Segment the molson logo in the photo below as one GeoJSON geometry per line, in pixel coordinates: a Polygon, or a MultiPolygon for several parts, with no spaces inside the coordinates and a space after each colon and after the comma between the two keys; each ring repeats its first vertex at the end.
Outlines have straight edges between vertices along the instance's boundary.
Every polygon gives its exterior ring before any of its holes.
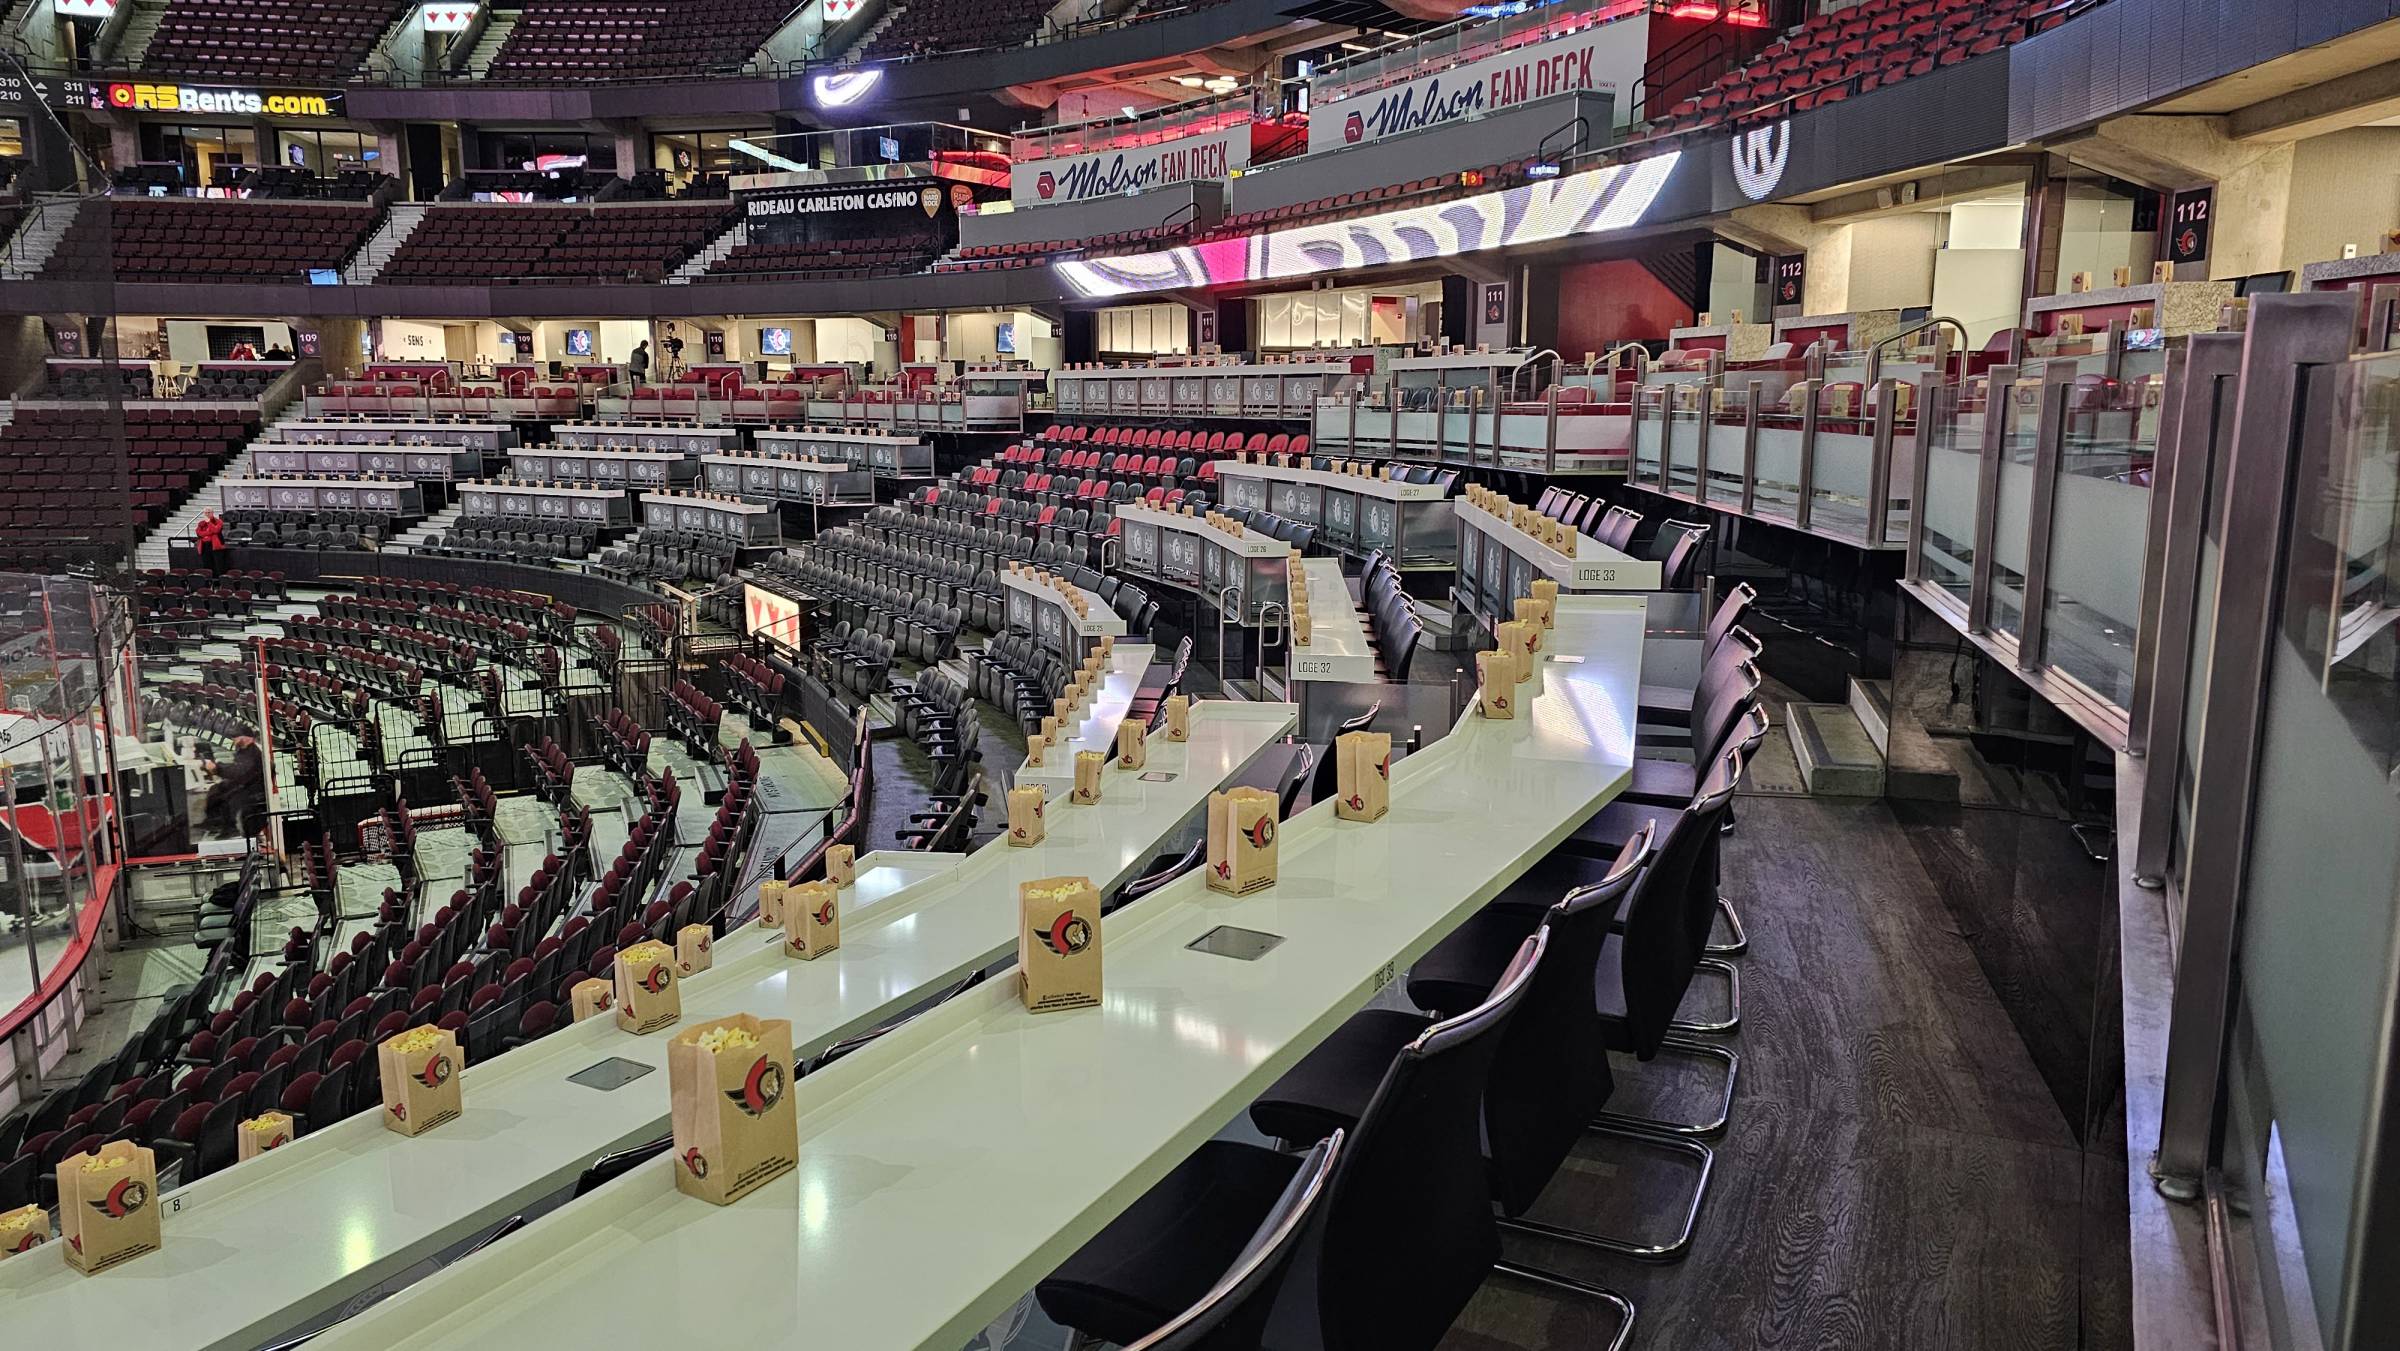
{"type": "MultiPolygon", "coordinates": [[[[1408,87],[1387,94],[1363,115],[1363,134],[1381,137],[1457,120],[1483,110],[1485,84],[1478,78],[1463,88],[1446,89],[1438,77],[1419,87],[1408,87]]],[[[1345,139],[1352,139],[1345,124],[1345,139]]]]}
{"type": "Polygon", "coordinates": [[[109,107],[123,110],[309,117],[328,117],[336,114],[332,97],[324,94],[266,93],[251,89],[142,83],[111,83],[107,92],[109,107]]]}
{"type": "Polygon", "coordinates": [[[1045,199],[1060,191],[1070,201],[1135,192],[1180,182],[1226,177],[1230,169],[1226,142],[1220,138],[1186,146],[1161,148],[1133,161],[1123,152],[1104,158],[1094,157],[1068,166],[1054,176],[1046,170],[1036,184],[1036,192],[1045,199]]]}

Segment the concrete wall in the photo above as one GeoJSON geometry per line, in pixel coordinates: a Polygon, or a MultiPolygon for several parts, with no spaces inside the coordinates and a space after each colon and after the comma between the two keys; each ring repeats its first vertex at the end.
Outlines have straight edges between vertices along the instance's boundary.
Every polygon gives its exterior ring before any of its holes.
{"type": "Polygon", "coordinates": [[[2299,142],[2292,146],[2290,200],[2299,205],[2288,214],[2284,230],[2283,267],[2296,271],[2307,263],[2340,258],[2344,245],[2355,245],[2361,255],[2382,252],[2384,233],[2400,227],[2400,127],[2358,127],[2299,142]]]}
{"type": "MultiPolygon", "coordinates": [[[[1282,161],[1254,170],[1233,181],[1227,210],[1239,214],[1506,162],[1532,155],[1544,137],[1582,116],[1594,127],[1613,126],[1613,98],[1604,94],[1580,94],[1527,105],[1472,121],[1392,137],[1344,149],[1282,161]]],[[[1562,135],[1552,149],[1566,142],[1562,135]]]]}
{"type": "Polygon", "coordinates": [[[1154,228],[1167,221],[1197,220],[1204,226],[1212,226],[1225,216],[1226,185],[1212,181],[1177,184],[1129,196],[1115,196],[1071,204],[1047,205],[959,217],[961,246],[976,247],[1040,241],[1085,239],[1104,234],[1154,228]]]}

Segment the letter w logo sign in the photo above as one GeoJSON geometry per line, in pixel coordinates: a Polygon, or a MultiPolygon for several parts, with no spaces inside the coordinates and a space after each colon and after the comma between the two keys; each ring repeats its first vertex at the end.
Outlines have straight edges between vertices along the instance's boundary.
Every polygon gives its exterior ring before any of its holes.
{"type": "Polygon", "coordinates": [[[1779,185],[1788,163],[1790,148],[1789,124],[1787,120],[1773,126],[1739,133],[1732,140],[1733,173],[1738,187],[1750,200],[1763,202],[1771,197],[1779,185]]]}

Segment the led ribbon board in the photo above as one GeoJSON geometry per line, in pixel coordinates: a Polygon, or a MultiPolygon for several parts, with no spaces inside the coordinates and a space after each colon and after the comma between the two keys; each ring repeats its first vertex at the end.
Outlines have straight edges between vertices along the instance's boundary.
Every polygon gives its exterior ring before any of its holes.
{"type": "Polygon", "coordinates": [[[1459,199],[1347,220],[1246,236],[1138,255],[1058,263],[1057,271],[1081,296],[1100,297],[1311,276],[1326,272],[1417,261],[1624,229],[1642,221],[1680,160],[1680,152],[1669,152],[1641,161],[1459,199]]]}

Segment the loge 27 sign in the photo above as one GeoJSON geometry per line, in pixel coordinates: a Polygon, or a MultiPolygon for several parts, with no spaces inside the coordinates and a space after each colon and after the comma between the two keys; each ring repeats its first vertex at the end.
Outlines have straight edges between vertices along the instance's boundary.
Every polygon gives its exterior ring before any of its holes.
{"type": "Polygon", "coordinates": [[[1613,81],[1595,75],[1595,58],[1604,43],[1625,41],[1614,26],[1602,25],[1547,43],[1512,50],[1386,88],[1316,105],[1311,111],[1309,145],[1311,153],[1469,119],[1562,94],[1613,88],[1613,81]]]}
{"type": "Polygon", "coordinates": [[[1200,180],[1221,180],[1249,163],[1250,127],[1246,124],[1208,134],[1181,138],[1124,150],[1106,150],[1015,163],[1011,172],[1011,198],[1019,206],[1053,202],[1078,202],[1200,180]]]}

